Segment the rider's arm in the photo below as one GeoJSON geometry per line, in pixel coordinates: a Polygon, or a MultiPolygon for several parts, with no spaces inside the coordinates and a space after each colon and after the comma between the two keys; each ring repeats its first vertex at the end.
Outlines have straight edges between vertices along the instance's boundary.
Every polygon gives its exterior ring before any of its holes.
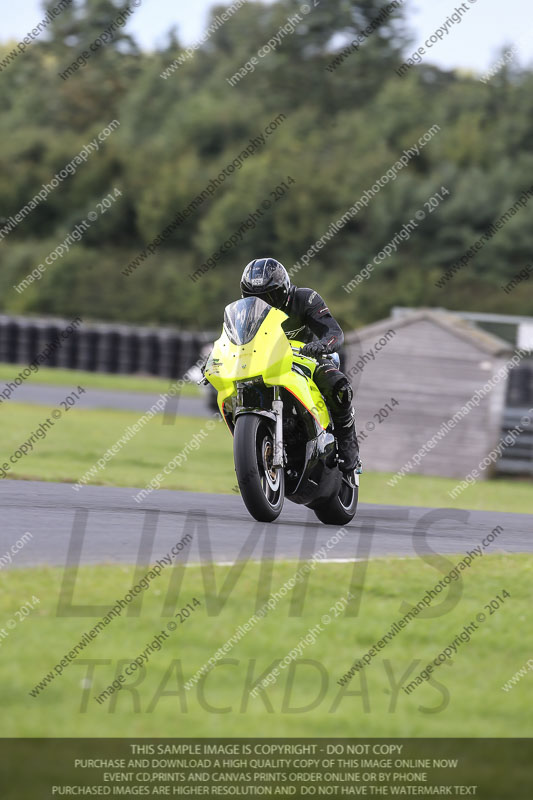
{"type": "Polygon", "coordinates": [[[305,315],[306,323],[313,333],[318,337],[320,344],[327,348],[327,352],[331,353],[337,351],[342,345],[344,341],[344,335],[340,326],[331,313],[322,297],[316,292],[309,290],[309,294],[305,305],[306,311],[305,315]]]}

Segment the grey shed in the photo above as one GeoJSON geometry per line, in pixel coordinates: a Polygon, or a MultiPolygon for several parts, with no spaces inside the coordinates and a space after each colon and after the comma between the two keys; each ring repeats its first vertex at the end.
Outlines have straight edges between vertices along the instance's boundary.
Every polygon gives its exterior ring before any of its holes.
{"type": "MultiPolygon", "coordinates": [[[[464,478],[482,461],[499,442],[508,380],[505,367],[513,352],[509,343],[478,328],[450,312],[427,309],[392,318],[365,327],[346,335],[346,371],[355,390],[358,429],[361,433],[361,449],[364,467],[372,471],[397,472],[441,429],[441,436],[407,472],[438,476],[464,478]],[[501,379],[482,397],[478,396],[479,403],[443,434],[441,427],[466,405],[503,368],[501,379]]],[[[482,471],[482,478],[490,477],[491,469],[482,471]]]]}

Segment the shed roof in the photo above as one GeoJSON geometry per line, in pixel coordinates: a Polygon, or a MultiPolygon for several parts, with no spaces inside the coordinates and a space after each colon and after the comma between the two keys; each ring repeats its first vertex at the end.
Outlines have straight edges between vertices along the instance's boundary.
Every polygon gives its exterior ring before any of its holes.
{"type": "Polygon", "coordinates": [[[508,354],[513,352],[512,346],[504,340],[481,329],[472,323],[451,312],[428,308],[408,313],[401,317],[390,317],[384,320],[365,326],[347,334],[345,338],[347,344],[357,341],[361,336],[377,338],[391,329],[397,331],[401,328],[418,323],[422,321],[427,321],[446,330],[452,335],[477,347],[481,352],[494,356],[508,354]]]}

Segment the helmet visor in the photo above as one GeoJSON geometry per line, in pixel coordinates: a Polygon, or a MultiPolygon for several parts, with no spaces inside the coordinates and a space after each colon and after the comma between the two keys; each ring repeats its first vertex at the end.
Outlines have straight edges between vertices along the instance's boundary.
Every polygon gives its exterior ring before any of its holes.
{"type": "Polygon", "coordinates": [[[261,287],[252,290],[248,289],[243,289],[243,296],[246,297],[254,296],[259,298],[273,307],[279,309],[283,308],[286,302],[288,293],[286,287],[282,286],[274,289],[261,289],[261,287]]]}

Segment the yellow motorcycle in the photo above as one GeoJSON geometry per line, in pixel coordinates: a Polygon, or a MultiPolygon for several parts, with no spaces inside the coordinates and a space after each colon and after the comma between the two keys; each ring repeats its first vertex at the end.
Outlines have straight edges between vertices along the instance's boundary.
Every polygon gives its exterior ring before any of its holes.
{"type": "Polygon", "coordinates": [[[225,309],[222,335],[215,343],[204,368],[204,378],[217,390],[219,410],[233,436],[235,470],[242,498],[250,514],[259,521],[272,522],[281,514],[285,498],[311,508],[322,523],[343,526],[354,518],[358,504],[359,475],[342,473],[338,466],[338,454],[332,421],[325,402],[313,380],[318,361],[300,354],[303,343],[288,339],[281,325],[288,315],[255,297],[248,297],[229,304],[225,309]]]}

